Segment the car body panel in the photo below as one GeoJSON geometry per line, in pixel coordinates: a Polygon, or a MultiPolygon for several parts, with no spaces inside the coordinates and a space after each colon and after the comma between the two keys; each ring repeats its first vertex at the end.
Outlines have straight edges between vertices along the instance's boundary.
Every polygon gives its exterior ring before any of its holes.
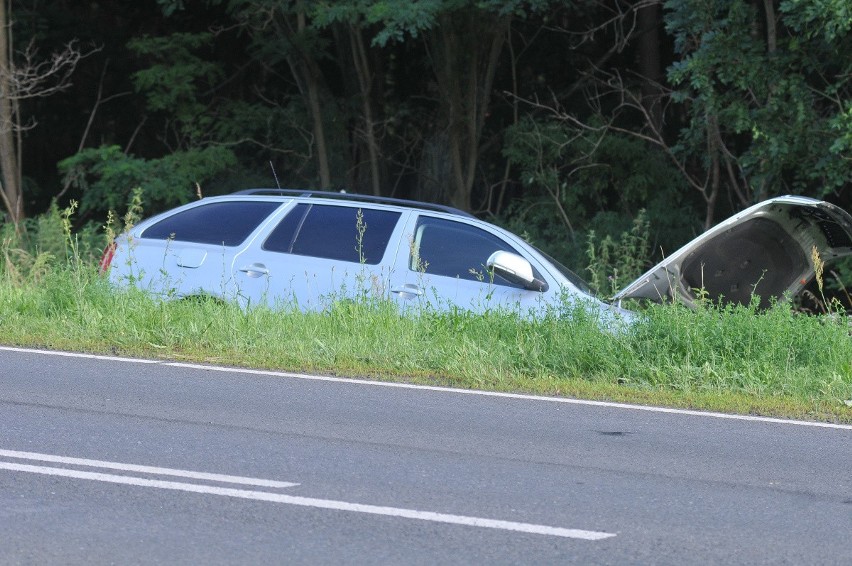
{"type": "Polygon", "coordinates": [[[633,298],[662,302],[674,299],[688,306],[694,306],[699,294],[713,302],[750,303],[753,294],[759,297],[761,307],[768,307],[772,301],[796,295],[811,281],[815,273],[811,253],[816,248],[822,261],[827,262],[852,254],[852,216],[835,205],[807,197],[783,196],[761,202],[740,212],[702,234],[672,254],[615,295],[614,300],[633,298]]]}
{"type": "MultiPolygon", "coordinates": [[[[148,238],[143,235],[148,228],[163,220],[195,207],[200,201],[181,206],[144,220],[116,239],[116,248],[109,272],[110,280],[120,285],[131,284],[154,295],[166,298],[180,298],[198,295],[207,295],[226,300],[235,298],[237,288],[233,275],[233,264],[235,256],[264,232],[279,210],[290,201],[282,200],[274,213],[256,227],[243,242],[235,246],[148,238]]],[[[207,202],[218,202],[224,200],[218,197],[210,197],[207,202]]]]}
{"type": "MultiPolygon", "coordinates": [[[[425,308],[444,311],[455,308],[477,312],[501,309],[534,318],[548,313],[555,314],[581,306],[609,324],[617,319],[633,319],[633,314],[602,301],[578,288],[538,251],[518,236],[497,226],[478,219],[453,217],[439,213],[414,211],[405,228],[389,287],[392,297],[403,310],[417,310],[425,308]],[[477,272],[469,278],[433,273],[429,265],[418,264],[418,225],[425,219],[447,220],[466,229],[479,230],[504,242],[509,248],[500,247],[504,251],[511,251],[529,262],[531,267],[544,282],[546,291],[533,290],[505,281],[490,273],[486,266],[492,252],[488,251],[466,259],[459,270],[477,272]]],[[[464,235],[450,242],[461,255],[466,249],[464,235]]]]}
{"type": "MultiPolygon", "coordinates": [[[[509,288],[494,284],[483,274],[480,281],[432,273],[426,262],[419,263],[417,249],[417,223],[425,218],[445,219],[444,215],[414,213],[408,218],[401,241],[408,245],[398,246],[395,268],[390,275],[389,288],[391,295],[404,309],[417,308],[429,308],[443,310],[453,306],[465,309],[482,310],[504,304],[520,304],[525,298],[519,289],[509,288]]],[[[450,220],[460,225],[481,228],[475,220],[465,218],[450,220]]],[[[481,269],[486,257],[478,264],[472,260],[468,269],[481,269]]]]}
{"type": "MultiPolygon", "coordinates": [[[[233,274],[239,302],[244,306],[263,304],[277,308],[291,306],[306,310],[318,310],[326,307],[336,299],[367,295],[376,296],[385,294],[390,273],[394,268],[400,238],[409,212],[403,209],[388,208],[401,214],[392,232],[384,254],[377,264],[371,264],[308,256],[273,252],[263,249],[264,239],[269,233],[265,233],[235,254],[233,274]]],[[[273,225],[290,212],[290,207],[278,211],[271,221],[273,225]]],[[[333,206],[342,206],[357,209],[364,205],[335,202],[333,206]]]]}

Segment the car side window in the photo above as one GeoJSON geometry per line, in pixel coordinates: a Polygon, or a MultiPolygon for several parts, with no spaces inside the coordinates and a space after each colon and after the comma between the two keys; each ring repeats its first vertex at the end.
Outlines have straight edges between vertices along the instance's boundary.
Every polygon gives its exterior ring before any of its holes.
{"type": "Polygon", "coordinates": [[[174,214],[154,224],[143,231],[141,237],[155,239],[171,239],[176,241],[227,246],[238,246],[282,203],[271,201],[232,201],[230,202],[216,202],[197,206],[174,214]]]}
{"type": "MultiPolygon", "coordinates": [[[[415,229],[410,269],[430,274],[483,282],[491,282],[491,277],[485,264],[489,256],[494,252],[499,250],[518,253],[515,249],[498,237],[480,228],[459,222],[425,216],[420,216],[415,229]]],[[[519,287],[499,277],[495,276],[492,283],[514,287],[519,287]]]]}
{"type": "Polygon", "coordinates": [[[272,232],[262,246],[264,250],[283,253],[374,265],[379,263],[383,257],[393,231],[401,215],[400,212],[365,208],[305,203],[294,207],[272,232]]]}

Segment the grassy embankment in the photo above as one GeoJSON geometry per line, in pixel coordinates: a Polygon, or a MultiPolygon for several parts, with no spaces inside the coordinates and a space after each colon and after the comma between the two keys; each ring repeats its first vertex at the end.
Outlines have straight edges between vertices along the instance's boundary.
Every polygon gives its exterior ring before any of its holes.
{"type": "Polygon", "coordinates": [[[66,258],[20,251],[5,240],[0,257],[0,344],[193,361],[247,367],[335,374],[459,387],[554,395],[852,423],[852,344],[848,317],[842,313],[821,316],[803,315],[782,304],[763,313],[751,308],[706,306],[693,311],[676,305],[649,307],[630,330],[611,335],[581,313],[531,322],[500,312],[479,316],[461,312],[444,314],[427,311],[416,317],[403,317],[386,302],[369,300],[336,304],[324,313],[283,312],[260,308],[244,311],[235,306],[211,301],[155,301],[138,292],[113,290],[96,272],[94,253],[80,251],[73,238],[66,238],[66,258]]]}

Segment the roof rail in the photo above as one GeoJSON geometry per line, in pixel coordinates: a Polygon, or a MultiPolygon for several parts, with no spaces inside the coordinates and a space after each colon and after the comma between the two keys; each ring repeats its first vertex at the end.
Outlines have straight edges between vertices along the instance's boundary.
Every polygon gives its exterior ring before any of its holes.
{"type": "Polygon", "coordinates": [[[434,211],[438,211],[471,218],[474,216],[459,209],[452,207],[433,203],[389,197],[351,193],[300,189],[255,188],[238,191],[231,194],[238,195],[288,196],[322,198],[354,201],[359,202],[370,202],[402,206],[434,211]]]}

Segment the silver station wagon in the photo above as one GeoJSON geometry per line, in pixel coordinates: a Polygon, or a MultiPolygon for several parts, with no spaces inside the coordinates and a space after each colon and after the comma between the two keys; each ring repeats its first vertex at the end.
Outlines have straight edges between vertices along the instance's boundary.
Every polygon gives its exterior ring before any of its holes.
{"type": "Polygon", "coordinates": [[[336,299],[366,296],[395,300],[403,311],[414,308],[458,308],[479,312],[499,308],[533,314],[580,303],[607,321],[630,319],[632,314],[617,305],[624,298],[640,298],[658,301],[675,298],[691,306],[700,287],[711,298],[747,303],[755,292],[766,302],[799,292],[815,276],[810,254],[814,245],[826,262],[852,253],[852,216],[832,204],[804,197],[779,197],[754,205],[696,238],[617,294],[611,302],[598,299],[580,277],[513,233],[453,208],[419,202],[341,193],[271,189],[253,189],[222,196],[204,198],[142,221],[117,239],[101,261],[115,285],[133,285],[162,297],[179,298],[202,295],[238,302],[245,308],[261,304],[277,308],[323,309],[336,299]]]}

